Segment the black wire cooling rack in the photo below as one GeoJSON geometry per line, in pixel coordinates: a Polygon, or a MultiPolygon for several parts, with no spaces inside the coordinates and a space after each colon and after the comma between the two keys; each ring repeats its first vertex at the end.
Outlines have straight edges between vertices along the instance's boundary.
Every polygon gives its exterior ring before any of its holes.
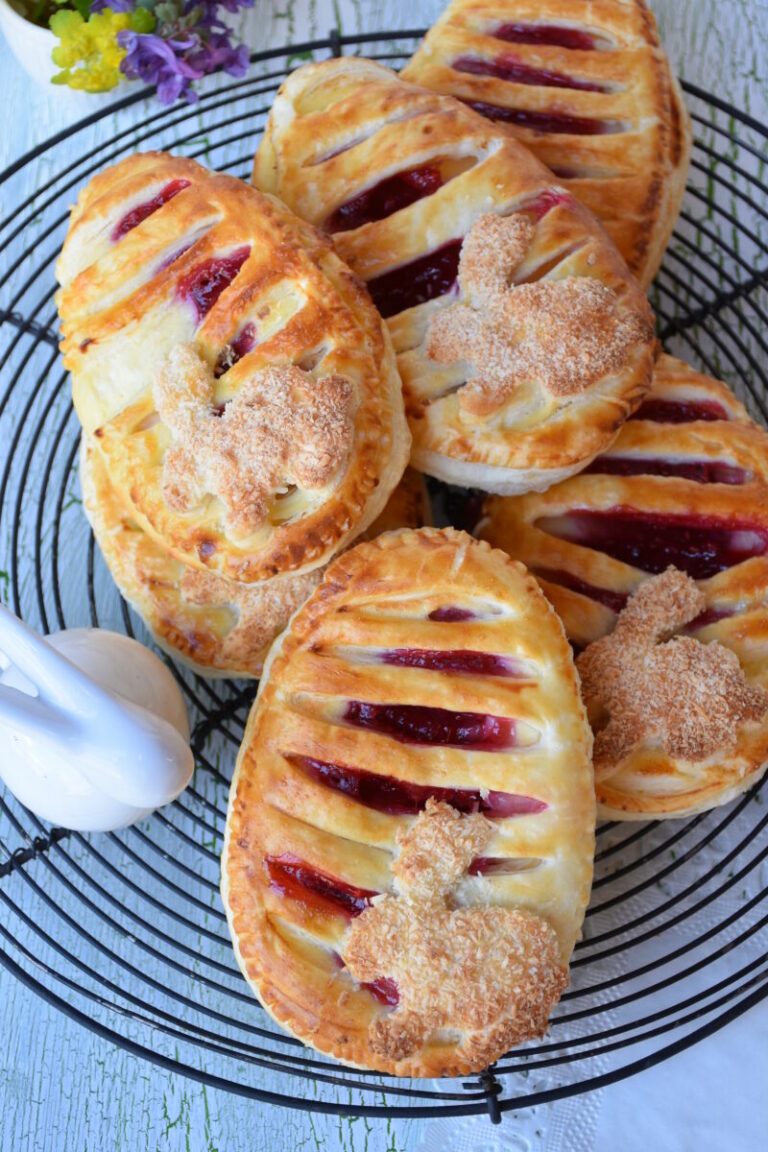
{"type": "MultiPolygon", "coordinates": [[[[768,994],[768,790],[759,787],[725,808],[682,821],[600,826],[592,902],[572,966],[572,982],[543,1041],[514,1051],[481,1076],[470,1080],[403,1081],[346,1068],[307,1049],[273,1025],[247,989],[234,960],[218,892],[218,873],[229,779],[254,687],[231,682],[207,682],[173,665],[190,707],[197,766],[191,786],[175,804],[119,834],[89,836],[49,828],[0,791],[0,962],[29,988],[97,1034],[167,1069],[241,1095],[321,1112],[426,1116],[488,1112],[496,1122],[503,1112],[582,1093],[634,1074],[709,1036],[768,994]]],[[[196,106],[160,108],[139,91],[30,151],[0,176],[3,209],[0,236],[0,594],[14,610],[44,632],[85,624],[111,627],[148,640],[142,624],[121,600],[97,552],[81,511],[76,471],[78,428],[57,351],[54,262],[63,239],[68,207],[93,173],[136,149],[169,149],[246,178],[276,88],[297,60],[354,51],[399,65],[409,56],[421,31],[331,37],[253,56],[254,73],[242,81],[212,80],[196,106]],[[120,114],[138,103],[143,119],[120,114]]],[[[689,187],[678,226],[651,296],[667,348],[730,382],[757,419],[768,420],[768,293],[767,128],[692,85],[685,85],[696,137],[689,187]]]]}

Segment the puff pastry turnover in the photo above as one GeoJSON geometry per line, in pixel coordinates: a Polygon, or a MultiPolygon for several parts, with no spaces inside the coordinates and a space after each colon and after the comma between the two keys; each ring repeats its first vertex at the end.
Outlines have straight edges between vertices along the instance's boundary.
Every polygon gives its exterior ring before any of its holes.
{"type": "Polygon", "coordinates": [[[246,583],[317,567],[374,522],[402,474],[410,451],[400,385],[389,336],[366,292],[322,236],[275,201],[234,178],[213,174],[192,161],[156,153],[133,156],[95,177],[79,196],[57,268],[65,366],[72,372],[74,403],[86,433],[97,443],[111,484],[141,527],[183,563],[246,583]]]}
{"type": "Polygon", "coordinates": [[[580,654],[577,662],[596,734],[595,771],[599,812],[609,819],[636,819],[686,815],[727,802],[759,778],[768,762],[768,719],[765,690],[768,685],[768,435],[752,422],[726,386],[665,355],[659,360],[653,392],[611,447],[583,473],[541,495],[489,500],[479,534],[524,562],[540,581],[580,654]]]}
{"type": "Polygon", "coordinates": [[[453,0],[402,73],[410,81],[458,98],[512,133],[553,171],[566,188],[599,217],[642,286],[647,287],[657,270],[678,215],[686,182],[691,146],[690,122],[681,92],[659,41],[654,17],[643,0],[507,0],[495,3],[482,0],[453,0]]]}
{"type": "MultiPolygon", "coordinates": [[[[110,483],[99,449],[82,437],[79,470],[84,509],[106,563],[124,598],[139,612],[159,647],[204,677],[258,677],[273,640],[322,579],[323,568],[246,585],[182,564],[137,524],[130,507],[123,504],[110,483]]],[[[429,500],[422,476],[408,469],[379,517],[365,534],[372,536],[396,528],[421,526],[430,522],[429,500]]]]}
{"type": "Polygon", "coordinates": [[[260,188],[280,195],[298,214],[332,232],[340,255],[365,280],[393,335],[414,442],[412,461],[417,468],[444,481],[506,494],[542,489],[582,468],[610,440],[650,386],[653,322],[646,301],[596,220],[513,137],[455,100],[406,85],[389,70],[370,61],[348,58],[303,67],[290,76],[277,95],[256,160],[253,178],[260,188]]]}
{"type": "Polygon", "coordinates": [[[222,892],[238,960],[248,981],[274,1019],[307,1043],[348,1063],[408,1076],[454,1075],[479,1070],[514,1045],[541,1033],[567,979],[567,966],[589,896],[594,842],[594,799],[590,761],[591,739],[568,646],[559,621],[525,570],[502,553],[450,529],[388,533],[334,560],[316,591],[272,649],[249,720],[233,779],[222,863],[222,892]]]}

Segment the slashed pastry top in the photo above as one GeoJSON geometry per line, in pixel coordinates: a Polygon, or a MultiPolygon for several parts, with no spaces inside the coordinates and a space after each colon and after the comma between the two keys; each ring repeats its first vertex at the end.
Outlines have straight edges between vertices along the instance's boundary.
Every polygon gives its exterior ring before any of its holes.
{"type": "Polygon", "coordinates": [[[607,451],[582,474],[540,495],[487,501],[478,534],[523,561],[539,580],[581,656],[578,661],[596,734],[596,786],[600,812],[607,818],[638,819],[685,815],[728,801],[760,777],[768,760],[768,718],[753,707],[768,683],[768,434],[753,423],[727,387],[667,355],[658,360],[653,391],[607,451]]]}
{"type": "Polygon", "coordinates": [[[72,372],[74,404],[87,435],[98,445],[110,482],[142,528],[186,564],[246,583],[319,566],[373,522],[402,474],[410,451],[399,380],[389,337],[366,292],[322,236],[275,201],[236,179],[211,173],[194,162],[159,153],[134,155],[95,177],[79,196],[57,268],[65,366],[72,372]]]}
{"type": "Polygon", "coordinates": [[[413,466],[444,481],[506,494],[544,488],[583,467],[609,441],[649,388],[653,352],[652,319],[646,300],[597,222],[511,135],[457,101],[405,84],[386,68],[367,60],[348,58],[302,67],[290,76],[278,93],[255,161],[254,183],[279,195],[304,218],[332,233],[338,251],[368,286],[393,335],[413,439],[413,466]]]}
{"type": "Polygon", "coordinates": [[[680,209],[689,163],[691,142],[690,121],[682,94],[659,40],[654,17],[644,0],[452,0],[402,73],[406,80],[457,98],[512,134],[550,168],[561,183],[599,218],[641,285],[646,288],[657,271],[680,209]]]}
{"type": "Polygon", "coordinates": [[[249,720],[232,784],[222,865],[222,894],[240,966],[257,995],[276,1020],[307,1043],[352,1064],[399,1075],[432,1076],[477,1072],[514,1044],[541,1034],[567,980],[568,960],[580,930],[591,882],[594,824],[591,739],[563,629],[532,578],[506,555],[451,529],[392,532],[350,550],[330,565],[321,583],[271,651],[249,720]]]}
{"type": "MultiPolygon", "coordinates": [[[[108,567],[123,596],[143,618],[159,646],[203,676],[258,677],[272,642],[321,580],[324,568],[245,585],[183,564],[138,525],[130,506],[125,505],[111,486],[100,452],[84,435],[81,445],[79,472],[84,509],[108,567]]],[[[380,516],[368,530],[370,535],[400,527],[419,527],[429,522],[429,502],[422,476],[408,469],[380,516]]]]}

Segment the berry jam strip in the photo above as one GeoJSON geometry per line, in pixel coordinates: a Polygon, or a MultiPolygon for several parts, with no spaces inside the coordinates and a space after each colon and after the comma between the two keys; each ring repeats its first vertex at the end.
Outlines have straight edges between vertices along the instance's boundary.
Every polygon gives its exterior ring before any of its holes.
{"type": "Polygon", "coordinates": [[[739,467],[720,460],[675,460],[637,456],[627,457],[605,455],[597,457],[584,471],[586,473],[628,476],[640,475],[682,478],[703,484],[712,483],[734,485],[741,485],[751,478],[751,474],[739,467]]]}
{"type": "Polygon", "coordinates": [[[551,569],[544,567],[536,567],[532,569],[536,576],[552,584],[578,593],[594,601],[602,604],[617,613],[625,607],[630,594],[598,587],[590,584],[564,570],[551,569]]]}
{"type": "Polygon", "coordinates": [[[434,251],[370,280],[367,285],[374,303],[383,317],[387,319],[403,311],[444,295],[456,288],[460,255],[463,238],[450,241],[434,251]]]}
{"type": "Polygon", "coordinates": [[[325,225],[326,232],[335,233],[355,229],[372,222],[384,219],[421,199],[431,195],[443,185],[443,179],[438,165],[425,165],[394,174],[339,206],[327,219],[325,225]]]}
{"type": "Polygon", "coordinates": [[[472,610],[453,605],[449,605],[439,607],[431,611],[428,615],[428,619],[438,622],[447,622],[452,623],[468,621],[476,618],[476,614],[472,610]]]}
{"type": "Polygon", "coordinates": [[[343,719],[347,724],[384,735],[406,744],[453,747],[476,751],[500,751],[518,746],[517,728],[515,719],[484,713],[462,712],[422,705],[376,704],[352,700],[344,708],[343,719]]]}
{"type": "Polygon", "coordinates": [[[179,193],[190,185],[190,181],[183,179],[178,179],[168,183],[154,198],[139,205],[123,216],[113,230],[110,237],[113,242],[117,242],[179,193]]]}
{"type": "Polygon", "coordinates": [[[493,38],[509,43],[556,46],[574,50],[591,51],[614,47],[605,37],[596,36],[579,28],[547,24],[531,24],[506,22],[487,32],[493,38]]]}
{"type": "Polygon", "coordinates": [[[675,401],[651,397],[643,402],[630,419],[635,420],[644,420],[660,423],[681,424],[697,421],[717,421],[730,419],[729,413],[719,402],[710,400],[675,401]]]}
{"type": "Polygon", "coordinates": [[[215,373],[217,379],[230,369],[254,348],[257,342],[257,331],[254,323],[248,322],[225,347],[220,354],[216,364],[215,373]]]}
{"type": "MultiPolygon", "coordinates": [[[[445,295],[456,288],[463,237],[450,241],[434,251],[368,281],[367,286],[375,304],[382,316],[386,319],[410,308],[445,295]]],[[[518,210],[536,223],[559,204],[571,202],[569,193],[545,189],[526,203],[521,204],[518,210]]]]}
{"type": "MultiPolygon", "coordinates": [[[[591,585],[567,572],[542,568],[535,568],[535,575],[548,582],[577,592],[592,600],[602,604],[618,614],[625,607],[631,593],[608,590],[591,585]]],[[[735,609],[710,606],[703,610],[683,631],[690,632],[735,615],[735,609]]]]}
{"type": "Polygon", "coordinates": [[[768,529],[761,523],[701,516],[645,512],[624,505],[601,511],[578,508],[562,516],[540,518],[537,527],[559,538],[603,553],[648,573],[659,574],[672,564],[695,579],[705,579],[745,561],[768,553],[768,529]]]}
{"type": "MultiPolygon", "coordinates": [[[[366,990],[378,1001],[385,1006],[394,1007],[399,1003],[399,991],[396,981],[383,977],[371,982],[359,982],[359,987],[366,990]]],[[[340,954],[334,951],[333,957],[339,969],[347,968],[340,954]]]]}
{"type": "Polygon", "coordinates": [[[588,135],[616,134],[627,130],[627,126],[619,121],[578,117],[563,113],[535,111],[496,105],[486,102],[463,99],[464,103],[488,119],[529,128],[535,132],[545,134],[588,135]]]}
{"type": "Polygon", "coordinates": [[[266,855],[264,861],[271,887],[282,895],[320,909],[327,908],[342,913],[350,919],[359,916],[379,893],[351,885],[320,870],[290,853],[278,856],[266,855]]]}
{"type": "Polygon", "coordinates": [[[379,655],[381,662],[390,665],[459,674],[509,678],[523,678],[527,676],[526,669],[518,661],[497,654],[470,650],[438,650],[407,648],[382,650],[379,655]]]}
{"type": "Polygon", "coordinates": [[[534,67],[511,55],[500,56],[492,60],[467,55],[456,58],[451,65],[456,71],[473,75],[490,77],[517,84],[605,93],[610,90],[607,86],[595,81],[582,80],[553,70],[534,67]]]}
{"type": "Polygon", "coordinates": [[[504,792],[424,785],[402,780],[395,777],[293,753],[283,753],[286,760],[314,780],[369,808],[391,815],[416,815],[423,810],[430,798],[447,803],[463,814],[483,813],[491,819],[536,814],[548,808],[546,803],[534,797],[504,792]]]}
{"type": "Polygon", "coordinates": [[[177,294],[181,299],[190,301],[194,307],[198,321],[202,321],[210,311],[226,288],[234,281],[250,253],[250,246],[243,246],[223,257],[214,257],[197,266],[180,279],[177,286],[177,294]]]}
{"type": "Polygon", "coordinates": [[[468,875],[509,875],[536,869],[541,863],[541,859],[534,857],[515,858],[497,857],[477,857],[469,864],[468,875]]]}

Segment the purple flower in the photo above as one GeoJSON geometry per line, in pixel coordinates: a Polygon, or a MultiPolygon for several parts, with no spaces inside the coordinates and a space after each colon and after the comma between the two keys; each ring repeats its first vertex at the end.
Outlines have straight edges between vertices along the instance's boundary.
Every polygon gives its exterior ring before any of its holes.
{"type": "Polygon", "coordinates": [[[91,0],[90,9],[91,13],[101,13],[106,9],[110,9],[117,13],[125,13],[134,11],[135,7],[135,0],[91,0]]]}
{"type": "Polygon", "coordinates": [[[127,53],[121,64],[121,70],[129,79],[141,79],[147,83],[156,85],[158,97],[163,104],[170,104],[183,95],[189,102],[194,102],[199,98],[191,87],[191,82],[205,75],[204,71],[187,62],[184,54],[199,42],[199,37],[193,34],[184,40],[165,40],[155,34],[140,34],[125,30],[118,33],[117,40],[127,53]]]}
{"type": "MultiPolygon", "coordinates": [[[[117,34],[117,43],[127,51],[120,68],[125,76],[156,85],[159,100],[168,105],[181,97],[191,102],[199,99],[192,86],[194,81],[217,70],[222,70],[238,78],[244,76],[249,66],[249,51],[245,45],[233,43],[233,32],[221,19],[222,8],[232,13],[253,6],[253,0],[185,0],[174,5],[168,2],[158,6],[160,22],[152,33],[140,33],[125,29],[117,34]]],[[[93,10],[135,11],[136,0],[93,0],[93,10]]]]}
{"type": "Polygon", "coordinates": [[[244,76],[249,66],[249,52],[245,45],[233,46],[228,32],[211,32],[200,47],[187,54],[186,58],[193,67],[200,70],[202,74],[208,74],[220,69],[236,77],[244,76]]]}

